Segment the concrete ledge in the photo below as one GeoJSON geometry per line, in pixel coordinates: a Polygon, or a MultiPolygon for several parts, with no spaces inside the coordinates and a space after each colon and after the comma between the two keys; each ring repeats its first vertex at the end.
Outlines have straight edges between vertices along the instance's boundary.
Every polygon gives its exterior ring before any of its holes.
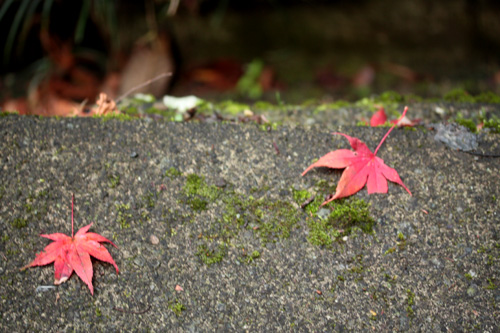
{"type": "MultiPolygon", "coordinates": [[[[304,177],[299,175],[313,160],[334,149],[349,147],[345,139],[322,132],[286,127],[265,131],[254,125],[176,123],[87,119],[46,119],[11,116],[0,118],[0,231],[0,325],[4,331],[133,331],[140,330],[191,331],[410,331],[495,331],[498,325],[500,296],[500,167],[499,158],[483,158],[450,149],[434,140],[432,131],[395,129],[378,154],[387,164],[395,168],[414,195],[410,197],[403,188],[390,183],[388,194],[368,195],[365,188],[354,196],[371,204],[370,213],[375,222],[373,235],[357,230],[329,247],[314,246],[307,241],[309,216],[294,199],[293,189],[315,192],[320,180],[335,188],[341,173],[320,168],[304,177]],[[37,236],[41,233],[70,232],[70,193],[75,193],[75,229],[95,221],[91,230],[115,241],[119,248],[110,250],[121,272],[117,276],[112,266],[94,261],[94,297],[76,275],[57,288],[38,288],[53,284],[53,265],[18,271],[50,242],[37,236]],[[186,185],[193,176],[197,175],[204,192],[191,195],[186,185]],[[223,259],[207,266],[201,256],[223,259]],[[198,207],[193,201],[194,197],[206,202],[198,207]],[[184,291],[175,291],[178,284],[184,291]]],[[[343,127],[340,131],[359,138],[374,149],[387,128],[343,127]]],[[[500,154],[500,135],[491,134],[480,137],[481,150],[500,154]]]]}

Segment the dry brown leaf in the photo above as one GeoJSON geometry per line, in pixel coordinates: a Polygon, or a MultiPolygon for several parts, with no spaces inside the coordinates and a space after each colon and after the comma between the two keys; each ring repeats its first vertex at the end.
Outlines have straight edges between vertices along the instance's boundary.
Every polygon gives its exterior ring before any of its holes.
{"type": "Polygon", "coordinates": [[[72,116],[78,112],[79,104],[59,96],[50,91],[47,86],[42,85],[36,90],[29,94],[28,98],[29,106],[29,114],[45,116],[63,116],[61,117],[72,116]]]}
{"type": "Polygon", "coordinates": [[[24,98],[19,98],[17,99],[9,99],[4,102],[1,106],[1,110],[7,112],[16,112],[21,115],[25,115],[29,113],[29,108],[27,100],[24,98]]]}
{"type": "Polygon", "coordinates": [[[121,112],[116,108],[116,104],[114,100],[110,99],[105,93],[100,93],[98,98],[96,102],[96,107],[92,107],[92,114],[98,115],[100,116],[108,114],[117,114],[121,112]]]}
{"type": "MultiPolygon", "coordinates": [[[[121,81],[120,88],[117,95],[120,96],[133,89],[152,78],[159,73],[169,73],[174,71],[175,67],[175,62],[173,56],[173,52],[171,49],[171,42],[168,36],[164,34],[160,34],[154,40],[146,41],[138,41],[133,51],[127,64],[121,74],[121,81]]],[[[166,92],[171,79],[168,75],[161,79],[153,82],[134,91],[134,93],[140,93],[151,94],[157,97],[163,96],[166,92]]]]}

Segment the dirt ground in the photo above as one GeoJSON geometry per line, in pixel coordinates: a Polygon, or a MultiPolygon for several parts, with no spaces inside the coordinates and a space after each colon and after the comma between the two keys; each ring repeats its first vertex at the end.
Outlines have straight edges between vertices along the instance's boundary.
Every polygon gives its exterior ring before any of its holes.
{"type": "MultiPolygon", "coordinates": [[[[352,199],[369,204],[370,230],[357,227],[320,246],[311,241],[315,231],[310,227],[332,212],[325,208],[312,215],[296,193],[320,194],[322,185],[333,191],[342,173],[319,168],[303,177],[299,176],[314,159],[332,150],[349,147],[344,138],[331,136],[329,129],[280,126],[271,129],[253,124],[239,125],[220,123],[176,123],[150,120],[51,119],[10,115],[0,118],[0,257],[0,326],[3,331],[253,331],[470,331],[493,332],[498,330],[500,294],[500,165],[497,158],[476,156],[451,149],[434,139],[436,132],[428,128],[394,130],[377,155],[397,170],[413,196],[391,182],[388,193],[368,195],[364,188],[352,199]],[[114,241],[119,249],[108,247],[119,268],[118,276],[111,265],[94,260],[94,296],[75,274],[61,286],[53,286],[54,265],[19,270],[50,242],[39,233],[70,232],[70,194],[75,193],[75,230],[94,221],[92,230],[114,241]]],[[[365,141],[373,150],[388,128],[337,126],[337,130],[365,141]]],[[[478,134],[478,152],[500,154],[499,134],[478,134]]]]}

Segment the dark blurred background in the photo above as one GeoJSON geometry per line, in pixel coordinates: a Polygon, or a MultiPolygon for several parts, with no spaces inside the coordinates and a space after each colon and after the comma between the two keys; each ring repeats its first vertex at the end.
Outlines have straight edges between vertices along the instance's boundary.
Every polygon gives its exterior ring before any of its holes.
{"type": "Polygon", "coordinates": [[[139,90],[160,97],[166,94],[181,96],[192,94],[210,100],[232,99],[245,101],[264,100],[275,102],[278,98],[289,103],[300,103],[306,100],[334,101],[340,99],[353,100],[391,90],[404,94],[414,94],[424,97],[439,97],[455,89],[462,89],[473,95],[487,91],[500,92],[500,2],[492,0],[421,0],[407,1],[385,0],[256,0],[252,1],[208,0],[108,0],[2,0],[0,7],[0,44],[3,50],[0,72],[0,101],[3,109],[17,109],[20,113],[55,114],[64,115],[67,109],[83,101],[94,102],[100,91],[116,98],[161,73],[172,72],[174,76],[161,79],[139,90]]]}

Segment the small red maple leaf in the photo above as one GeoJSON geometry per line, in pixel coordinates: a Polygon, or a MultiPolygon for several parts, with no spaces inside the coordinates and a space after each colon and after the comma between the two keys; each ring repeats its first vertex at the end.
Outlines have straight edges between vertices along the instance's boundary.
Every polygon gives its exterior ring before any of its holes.
{"type": "Polygon", "coordinates": [[[106,248],[100,242],[108,242],[116,247],[114,243],[99,234],[88,232],[93,223],[81,228],[76,234],[74,234],[73,223],[73,208],[74,196],[72,196],[72,238],[62,233],[46,234],[42,234],[39,236],[53,240],[54,242],[46,246],[44,250],[36,255],[35,260],[21,269],[22,270],[30,267],[47,265],[54,262],[55,274],[55,279],[54,284],[58,285],[66,281],[72,274],[74,270],[77,274],[88,286],[93,296],[93,287],[92,283],[93,271],[92,264],[90,256],[109,263],[115,267],[117,273],[119,273],[119,269],[106,248]]]}
{"type": "Polygon", "coordinates": [[[374,127],[385,124],[386,120],[387,122],[387,117],[385,113],[385,111],[383,107],[382,107],[375,113],[374,113],[370,120],[370,126],[374,127]]]}
{"type": "MultiPolygon", "coordinates": [[[[359,191],[367,184],[368,193],[387,193],[388,189],[387,180],[400,184],[411,194],[409,190],[403,183],[396,170],[386,165],[382,159],[376,156],[377,153],[382,144],[396,125],[393,125],[382,139],[374,153],[360,140],[338,132],[332,133],[344,136],[349,141],[353,151],[345,149],[341,149],[328,153],[307,168],[302,174],[303,176],[314,167],[325,167],[341,169],[345,168],[338,185],[334,196],[322,203],[324,205],[333,200],[349,196],[359,191]]],[[[405,117],[408,108],[406,106],[401,118],[405,117]]]]}
{"type": "MultiPolygon", "coordinates": [[[[375,113],[374,113],[370,120],[370,126],[374,127],[382,125],[386,123],[387,121],[387,117],[385,111],[383,107],[382,107],[375,113]]],[[[399,127],[404,126],[412,127],[416,125],[420,122],[420,119],[417,119],[411,120],[405,116],[401,116],[399,119],[395,120],[391,120],[390,123],[394,124],[399,127]]]]}

